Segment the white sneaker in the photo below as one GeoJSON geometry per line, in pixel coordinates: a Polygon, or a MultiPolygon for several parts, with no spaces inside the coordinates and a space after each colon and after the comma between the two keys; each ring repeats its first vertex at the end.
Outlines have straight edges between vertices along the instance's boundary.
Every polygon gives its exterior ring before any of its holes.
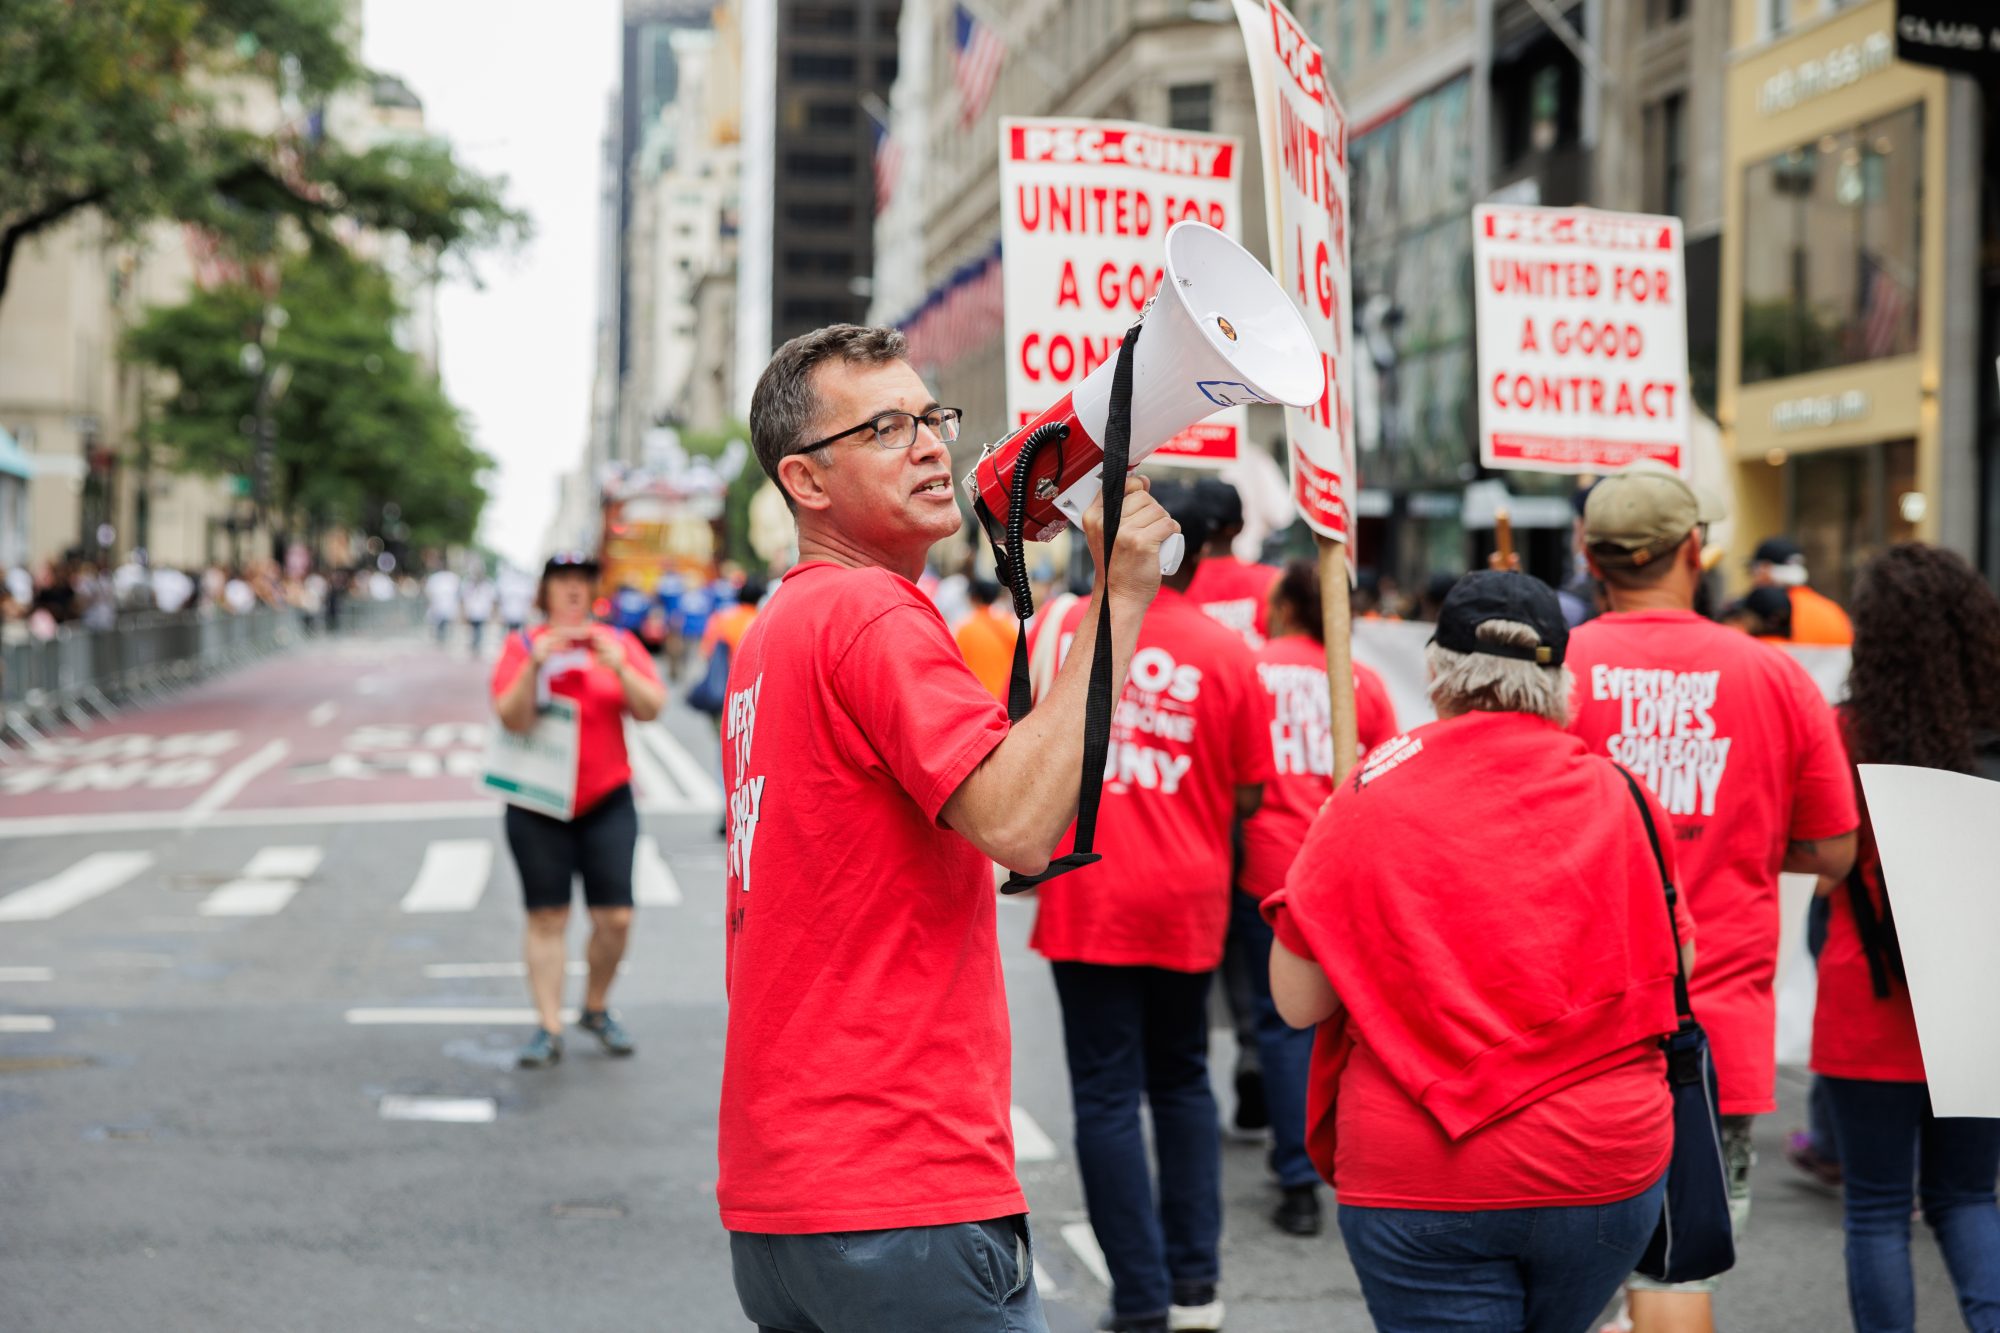
{"type": "Polygon", "coordinates": [[[1175,1305],[1170,1308],[1168,1322],[1169,1333],[1215,1333],[1223,1327],[1224,1305],[1219,1298],[1199,1306],[1185,1306],[1175,1305]]]}

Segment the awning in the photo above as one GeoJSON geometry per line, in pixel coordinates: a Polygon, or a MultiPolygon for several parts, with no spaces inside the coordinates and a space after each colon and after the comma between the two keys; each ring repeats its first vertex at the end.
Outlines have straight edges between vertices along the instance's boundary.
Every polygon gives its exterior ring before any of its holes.
{"type": "Polygon", "coordinates": [[[0,427],[0,474],[10,475],[26,480],[34,474],[35,468],[31,459],[4,427],[0,427]]]}

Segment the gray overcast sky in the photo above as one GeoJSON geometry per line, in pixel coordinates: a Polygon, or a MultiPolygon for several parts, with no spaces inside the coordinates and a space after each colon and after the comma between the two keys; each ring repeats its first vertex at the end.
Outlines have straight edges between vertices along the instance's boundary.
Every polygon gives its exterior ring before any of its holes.
{"type": "Polygon", "coordinates": [[[454,282],[441,294],[442,375],[451,397],[472,416],[477,442],[499,462],[481,537],[518,563],[540,562],[543,531],[554,510],[557,475],[575,465],[583,447],[593,362],[599,144],[609,95],[617,80],[618,3],[608,0],[364,0],[362,56],[368,67],[402,77],[423,102],[430,130],[450,140],[469,166],[508,177],[508,200],[533,215],[537,238],[517,256],[489,256],[479,264],[485,290],[454,282]]]}

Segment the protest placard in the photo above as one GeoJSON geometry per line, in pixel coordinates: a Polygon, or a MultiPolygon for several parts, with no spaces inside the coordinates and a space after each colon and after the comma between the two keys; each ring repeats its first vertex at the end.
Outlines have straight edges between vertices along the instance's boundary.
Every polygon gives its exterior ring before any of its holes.
{"type": "Polygon", "coordinates": [[[1473,247],[1481,461],[1486,467],[1568,473],[1615,471],[1645,459],[1687,471],[1692,410],[1689,399],[1681,227],[1677,218],[1584,209],[1482,204],[1473,211],[1473,247]]]}
{"type": "Polygon", "coordinates": [[[1344,543],[1349,540],[1354,486],[1353,350],[1349,268],[1347,122],[1326,75],[1323,54],[1279,0],[1264,5],[1234,0],[1248,50],[1261,141],[1272,268],[1313,331],[1326,367],[1326,388],[1320,401],[1305,409],[1287,409],[1288,459],[1294,501],[1307,524],[1320,535],[1344,543]]]}
{"type": "MultiPolygon", "coordinates": [[[[1004,118],[1000,126],[1000,176],[1003,204],[1002,244],[1008,407],[1013,426],[1032,419],[1114,356],[1125,334],[1162,282],[1166,230],[1181,220],[1201,221],[1239,240],[1241,150],[1235,138],[1170,130],[1127,122],[1068,118],[1004,118]]],[[[1233,407],[1194,424],[1152,453],[1152,461],[1184,466],[1222,466],[1237,458],[1247,424],[1245,408],[1233,407]]]]}

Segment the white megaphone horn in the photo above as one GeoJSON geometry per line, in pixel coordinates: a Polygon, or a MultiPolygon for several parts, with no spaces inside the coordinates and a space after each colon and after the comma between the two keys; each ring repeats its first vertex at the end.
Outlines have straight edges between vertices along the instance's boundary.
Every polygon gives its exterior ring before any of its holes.
{"type": "MultiPolygon", "coordinates": [[[[1217,229],[1187,220],[1168,230],[1162,285],[1142,314],[1143,333],[1133,353],[1128,465],[1133,466],[1189,426],[1227,407],[1251,403],[1304,407],[1320,400],[1327,384],[1325,366],[1311,331],[1278,282],[1245,250],[1217,229]]],[[[1103,439],[1110,411],[1116,360],[1110,357],[1067,394],[1033,420],[987,448],[965,482],[983,522],[1003,542],[1024,452],[1029,452],[1021,539],[1046,542],[1081,517],[1102,488],[1103,439]]],[[[1180,564],[1185,542],[1176,534],[1161,549],[1161,570],[1172,574],[1180,564]]]]}

